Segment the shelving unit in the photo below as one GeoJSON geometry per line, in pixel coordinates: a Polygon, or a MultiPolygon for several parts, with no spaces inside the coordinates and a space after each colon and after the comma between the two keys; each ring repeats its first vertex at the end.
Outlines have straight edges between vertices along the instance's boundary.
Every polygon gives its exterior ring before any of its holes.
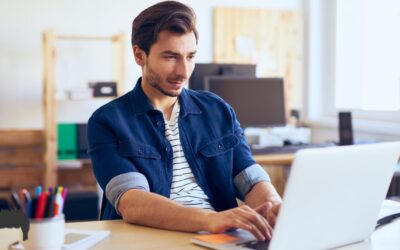
{"type": "MultiPolygon", "coordinates": [[[[58,40],[77,41],[111,42],[112,46],[112,77],[113,81],[117,82],[117,94],[118,96],[122,95],[124,91],[123,87],[125,82],[125,35],[122,33],[110,36],[86,36],[64,35],[58,35],[52,30],[47,30],[43,35],[42,45],[43,45],[44,80],[43,99],[44,123],[44,157],[45,167],[43,183],[45,187],[53,186],[57,185],[57,174],[58,170],[57,163],[57,116],[56,112],[57,108],[56,91],[56,66],[57,52],[56,43],[58,40]]],[[[74,170],[77,178],[85,178],[85,176],[80,176],[78,171],[74,170]]],[[[90,162],[85,161],[82,165],[87,166],[90,162]]],[[[61,170],[65,172],[66,170],[61,170]]]]}
{"type": "Polygon", "coordinates": [[[44,71],[43,100],[44,125],[43,129],[14,129],[0,130],[0,199],[10,201],[10,191],[18,191],[22,188],[26,188],[32,192],[35,186],[40,185],[46,188],[60,184],[67,185],[72,185],[81,184],[83,190],[96,190],[96,182],[93,174],[91,170],[91,164],[90,160],[83,160],[81,169],[59,169],[57,165],[57,119],[56,80],[56,66],[57,52],[56,41],[61,40],[73,42],[79,41],[100,42],[111,42],[112,78],[117,84],[117,96],[122,95],[124,91],[123,87],[125,83],[125,35],[122,33],[110,36],[88,36],[58,35],[52,29],[44,32],[42,38],[44,71]],[[57,173],[61,173],[63,179],[62,183],[58,181],[57,173]]]}

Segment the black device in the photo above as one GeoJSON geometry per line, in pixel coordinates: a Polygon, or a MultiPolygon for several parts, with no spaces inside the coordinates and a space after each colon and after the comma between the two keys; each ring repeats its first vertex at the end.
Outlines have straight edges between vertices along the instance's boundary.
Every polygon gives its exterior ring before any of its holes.
{"type": "Polygon", "coordinates": [[[339,145],[351,145],[354,143],[353,138],[352,119],[351,112],[339,112],[339,145]]]}
{"type": "Polygon", "coordinates": [[[117,96],[117,91],[116,82],[97,82],[93,84],[93,97],[113,97],[117,96]]]}
{"type": "Polygon", "coordinates": [[[294,119],[295,119],[295,127],[299,128],[300,126],[300,111],[296,109],[291,109],[290,112],[290,117],[294,119]]]}
{"type": "Polygon", "coordinates": [[[191,76],[189,80],[189,88],[196,90],[204,90],[203,84],[205,76],[243,76],[256,77],[256,64],[235,64],[213,63],[197,63],[191,76]]]}
{"type": "Polygon", "coordinates": [[[284,93],[284,82],[282,78],[261,78],[249,77],[227,76],[209,76],[205,78],[204,85],[204,89],[212,92],[218,95],[232,106],[242,127],[266,127],[285,126],[286,124],[285,102],[284,93]]]}
{"type": "Polygon", "coordinates": [[[397,218],[399,218],[400,217],[400,213],[396,213],[389,215],[382,218],[377,221],[377,224],[375,228],[376,229],[391,222],[397,218]]]}

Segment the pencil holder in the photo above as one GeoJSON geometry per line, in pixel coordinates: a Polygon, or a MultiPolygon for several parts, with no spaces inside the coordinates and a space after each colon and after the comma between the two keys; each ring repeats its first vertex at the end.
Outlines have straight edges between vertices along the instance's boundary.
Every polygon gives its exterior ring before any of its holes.
{"type": "Polygon", "coordinates": [[[64,242],[64,230],[65,222],[64,215],[62,214],[52,218],[34,219],[30,219],[30,226],[28,234],[28,239],[23,242],[24,249],[34,250],[38,249],[45,250],[61,250],[64,242]]]}

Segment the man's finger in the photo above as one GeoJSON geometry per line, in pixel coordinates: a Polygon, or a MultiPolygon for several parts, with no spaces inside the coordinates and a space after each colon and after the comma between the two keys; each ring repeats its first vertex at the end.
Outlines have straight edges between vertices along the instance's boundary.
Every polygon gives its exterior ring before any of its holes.
{"type": "Polygon", "coordinates": [[[263,237],[265,241],[266,238],[270,238],[271,234],[270,229],[271,228],[265,218],[251,208],[247,206],[243,206],[235,212],[239,216],[249,224],[253,226],[252,230],[248,230],[253,233],[258,240],[260,240],[259,236],[256,235],[260,232],[263,237]]]}
{"type": "Polygon", "coordinates": [[[256,212],[264,216],[270,208],[269,209],[269,205],[266,203],[264,203],[254,209],[256,212]]]}
{"type": "Polygon", "coordinates": [[[281,204],[274,204],[272,207],[272,211],[277,215],[279,213],[280,207],[281,204]]]}

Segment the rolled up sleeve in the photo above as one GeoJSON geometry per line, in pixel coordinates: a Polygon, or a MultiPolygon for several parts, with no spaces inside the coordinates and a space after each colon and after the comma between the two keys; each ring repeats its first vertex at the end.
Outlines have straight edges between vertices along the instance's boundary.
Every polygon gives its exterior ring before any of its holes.
{"type": "Polygon", "coordinates": [[[254,185],[258,183],[263,181],[270,182],[270,178],[269,176],[263,168],[258,164],[254,164],[245,169],[234,177],[234,184],[239,195],[239,198],[243,200],[246,195],[251,189],[254,185]]]}
{"type": "Polygon", "coordinates": [[[109,181],[106,187],[105,192],[106,197],[114,207],[117,213],[120,215],[118,209],[119,201],[122,195],[127,191],[131,189],[139,189],[145,191],[149,191],[149,186],[148,182],[146,178],[143,174],[136,172],[131,172],[129,173],[122,174],[114,177],[109,181]]]}

